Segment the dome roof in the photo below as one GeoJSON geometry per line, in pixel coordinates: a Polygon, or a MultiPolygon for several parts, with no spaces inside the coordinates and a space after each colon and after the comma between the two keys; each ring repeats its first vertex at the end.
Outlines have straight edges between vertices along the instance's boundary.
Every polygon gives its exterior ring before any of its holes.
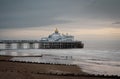
{"type": "Polygon", "coordinates": [[[57,27],[55,30],[55,33],[59,33],[57,27]]]}
{"type": "Polygon", "coordinates": [[[61,34],[59,33],[57,28],[56,27],[54,34],[53,32],[50,36],[49,34],[49,38],[51,38],[56,39],[54,38],[58,39],[56,38],[61,38],[61,34]]]}
{"type": "Polygon", "coordinates": [[[54,32],[55,33],[53,33],[46,38],[42,38],[42,41],[45,41],[43,40],[48,41],[73,41],[74,37],[69,35],[62,35],[58,32],[57,27],[54,32]]]}
{"type": "Polygon", "coordinates": [[[58,33],[54,33],[49,36],[53,37],[51,38],[60,37],[62,36],[58,33]]]}

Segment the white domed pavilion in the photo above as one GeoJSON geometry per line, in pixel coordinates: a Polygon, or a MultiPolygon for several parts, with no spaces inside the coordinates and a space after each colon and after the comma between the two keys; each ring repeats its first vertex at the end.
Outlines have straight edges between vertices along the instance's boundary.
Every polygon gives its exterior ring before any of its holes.
{"type": "Polygon", "coordinates": [[[83,48],[84,46],[84,44],[80,41],[74,41],[74,36],[68,35],[69,34],[63,35],[65,34],[60,34],[57,28],[56,29],[54,32],[54,33],[51,34],[47,37],[45,37],[41,38],[40,42],[40,46],[38,47],[45,49],[62,49],[75,48],[83,48]]]}
{"type": "Polygon", "coordinates": [[[55,32],[50,35],[47,37],[41,38],[41,41],[47,41],[52,42],[57,41],[61,42],[59,41],[74,41],[74,36],[68,35],[69,34],[63,35],[65,34],[60,34],[57,28],[56,28],[55,32]]]}

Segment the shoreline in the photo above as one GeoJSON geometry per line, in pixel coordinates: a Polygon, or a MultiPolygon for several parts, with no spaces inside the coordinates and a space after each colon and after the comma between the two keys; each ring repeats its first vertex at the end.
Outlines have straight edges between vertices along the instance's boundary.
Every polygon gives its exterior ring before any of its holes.
{"type": "Polygon", "coordinates": [[[88,78],[92,77],[92,79],[103,79],[101,78],[108,79],[114,79],[114,77],[118,78],[117,77],[119,76],[111,76],[98,75],[88,74],[82,71],[83,70],[76,65],[63,65],[47,64],[43,64],[33,63],[17,62],[12,62],[8,61],[10,59],[15,56],[4,56],[0,55],[0,79],[11,79],[19,77],[19,78],[24,79],[42,79],[40,78],[45,79],[49,79],[49,76],[52,79],[58,79],[56,78],[65,79],[69,79],[67,78],[76,79],[81,78],[86,79],[90,79],[88,78]],[[7,75],[9,75],[12,77],[7,78],[7,75]]]}

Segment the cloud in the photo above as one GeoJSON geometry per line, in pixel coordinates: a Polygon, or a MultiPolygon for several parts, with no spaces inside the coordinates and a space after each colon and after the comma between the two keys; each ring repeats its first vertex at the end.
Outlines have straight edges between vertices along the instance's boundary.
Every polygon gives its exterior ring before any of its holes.
{"type": "Polygon", "coordinates": [[[116,28],[120,28],[120,22],[118,21],[114,22],[111,24],[111,27],[116,28]]]}
{"type": "MultiPolygon", "coordinates": [[[[66,6],[65,3],[67,2],[63,1],[62,2],[54,0],[52,1],[48,1],[50,0],[46,1],[36,0],[37,1],[28,0],[22,1],[24,0],[18,1],[20,0],[15,0],[7,1],[1,0],[0,3],[0,28],[16,28],[29,27],[33,27],[44,26],[58,24],[67,23],[72,21],[66,20],[55,20],[54,18],[61,16],[65,14],[65,12],[67,12],[64,8],[66,6]]],[[[69,7],[68,9],[68,12],[70,11],[69,7]]]]}
{"type": "Polygon", "coordinates": [[[114,24],[120,24],[120,22],[113,22],[115,23],[111,23],[114,24]]]}
{"type": "MultiPolygon", "coordinates": [[[[116,21],[116,22],[120,20],[120,0],[33,0],[35,1],[31,0],[0,0],[0,28],[8,28],[6,29],[13,28],[23,28],[36,27],[40,27],[52,25],[63,24],[71,24],[71,23],[76,25],[81,23],[81,26],[77,26],[83,28],[98,28],[108,27],[108,25],[112,23],[116,21]],[[81,20],[77,19],[80,18],[81,20]],[[110,22],[112,22],[111,23],[107,23],[110,22]],[[62,20],[61,18],[62,16],[62,20]],[[78,24],[75,24],[76,23],[78,24]]],[[[110,27],[115,27],[111,25],[110,25],[110,27]]],[[[69,28],[69,25],[68,26],[69,28]]]]}
{"type": "Polygon", "coordinates": [[[119,16],[120,12],[120,0],[96,0],[88,7],[87,12],[90,12],[88,13],[92,15],[93,13],[94,17],[103,18],[116,19],[120,19],[120,14],[119,16]]]}

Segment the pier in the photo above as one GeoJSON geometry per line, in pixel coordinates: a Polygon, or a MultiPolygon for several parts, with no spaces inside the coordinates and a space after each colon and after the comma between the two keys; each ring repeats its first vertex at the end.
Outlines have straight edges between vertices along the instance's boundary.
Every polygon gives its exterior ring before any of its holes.
{"type": "Polygon", "coordinates": [[[0,40],[0,45],[4,45],[4,48],[2,49],[12,49],[12,44],[17,44],[15,45],[16,49],[36,49],[35,44],[39,44],[38,45],[37,49],[66,49],[69,48],[67,49],[72,48],[83,48],[83,45],[81,41],[72,41],[68,42],[70,41],[66,42],[68,41],[64,42],[57,42],[59,41],[53,42],[47,42],[39,40],[0,40]],[[26,43],[28,46],[26,48],[24,47],[25,45],[26,43]]]}
{"type": "Polygon", "coordinates": [[[18,49],[35,49],[35,44],[37,43],[39,47],[40,41],[38,40],[0,40],[0,45],[4,45],[4,48],[2,49],[12,49],[12,44],[15,44],[15,48],[18,49]],[[25,45],[26,43],[28,46],[26,48],[24,47],[25,45]]]}
{"type": "Polygon", "coordinates": [[[76,41],[74,40],[74,36],[66,34],[66,35],[64,34],[60,34],[57,28],[56,28],[54,32],[47,37],[43,37],[39,40],[0,40],[0,44],[6,45],[4,47],[4,49],[12,49],[12,44],[16,44],[16,49],[27,49],[25,48],[30,49],[36,49],[35,45],[37,42],[38,46],[37,48],[40,49],[64,49],[79,48],[83,48],[84,47],[84,43],[83,45],[82,41],[76,41]],[[24,47],[25,45],[26,43],[28,46],[26,48],[24,47]]]}

